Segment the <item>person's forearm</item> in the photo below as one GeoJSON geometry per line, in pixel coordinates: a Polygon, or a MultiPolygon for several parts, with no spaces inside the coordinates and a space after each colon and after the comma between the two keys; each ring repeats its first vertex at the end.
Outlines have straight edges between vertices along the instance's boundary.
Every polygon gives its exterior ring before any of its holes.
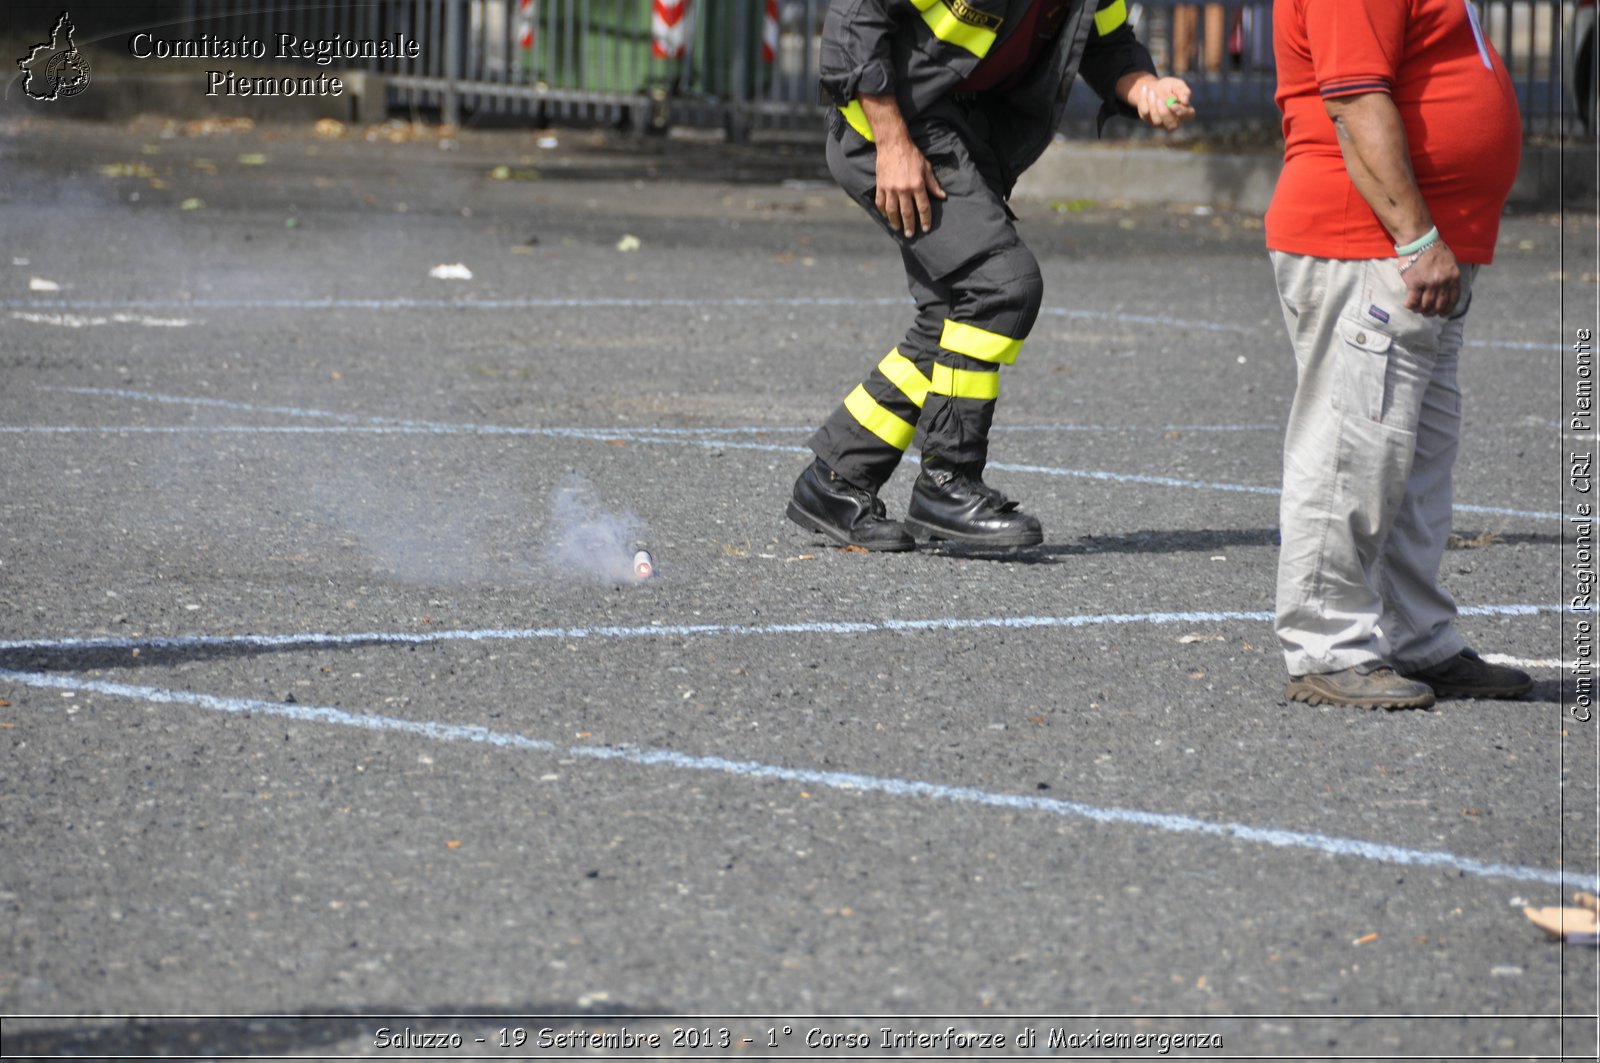
{"type": "Polygon", "coordinates": [[[1412,169],[1404,123],[1388,93],[1369,93],[1325,101],[1326,109],[1333,120],[1348,173],[1357,190],[1396,243],[1397,262],[1407,290],[1406,307],[1429,317],[1451,314],[1459,301],[1461,273],[1453,253],[1441,238],[1429,237],[1416,252],[1400,257],[1400,247],[1418,242],[1434,228],[1431,216],[1412,169]]]}
{"type": "Polygon", "coordinates": [[[1326,100],[1326,109],[1333,120],[1348,173],[1357,190],[1398,244],[1407,244],[1427,233],[1434,223],[1413,174],[1404,123],[1389,94],[1377,92],[1326,100]]]}
{"type": "Polygon", "coordinates": [[[892,150],[912,143],[909,131],[894,94],[879,95],[860,95],[859,100],[868,123],[873,132],[873,138],[880,151],[887,147],[892,150]]]}

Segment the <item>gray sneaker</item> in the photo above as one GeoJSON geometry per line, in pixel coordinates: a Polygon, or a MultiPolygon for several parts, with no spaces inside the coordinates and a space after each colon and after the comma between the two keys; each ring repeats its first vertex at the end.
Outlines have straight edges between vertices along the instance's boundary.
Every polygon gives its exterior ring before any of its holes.
{"type": "Polygon", "coordinates": [[[1485,661],[1473,650],[1465,649],[1457,655],[1428,668],[1406,673],[1406,677],[1427,684],[1438,697],[1489,698],[1521,698],[1531,690],[1533,683],[1531,676],[1516,668],[1491,664],[1485,661]]]}
{"type": "Polygon", "coordinates": [[[1380,662],[1371,662],[1330,673],[1315,673],[1302,676],[1291,676],[1284,692],[1288,699],[1315,705],[1325,704],[1374,709],[1395,709],[1428,708],[1435,703],[1435,691],[1426,683],[1402,677],[1390,667],[1380,662]]]}

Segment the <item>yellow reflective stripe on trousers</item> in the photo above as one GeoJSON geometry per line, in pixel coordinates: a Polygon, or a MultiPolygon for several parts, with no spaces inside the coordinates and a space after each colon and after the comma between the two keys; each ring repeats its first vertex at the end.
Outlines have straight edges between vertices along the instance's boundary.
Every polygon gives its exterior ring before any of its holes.
{"type": "Polygon", "coordinates": [[[875,140],[872,130],[859,100],[852,99],[846,106],[840,108],[841,113],[851,127],[861,136],[871,143],[875,140]]]}
{"type": "Polygon", "coordinates": [[[934,35],[943,42],[963,48],[980,58],[984,58],[995,42],[1000,20],[994,16],[969,9],[964,0],[912,0],[934,35]]]}
{"type": "Polygon", "coordinates": [[[936,362],[933,368],[931,387],[932,392],[956,398],[983,400],[993,400],[998,397],[999,385],[999,371],[973,371],[957,369],[936,362]]]}
{"type": "Polygon", "coordinates": [[[1023,341],[947,319],[944,324],[940,345],[945,349],[977,360],[1001,364],[1013,364],[1022,346],[1023,341]]]}
{"type": "Polygon", "coordinates": [[[924,405],[927,392],[930,388],[930,382],[911,361],[903,356],[896,348],[887,354],[877,367],[881,374],[892,383],[913,403],[919,408],[924,405]]]}
{"type": "Polygon", "coordinates": [[[915,435],[915,427],[880,405],[866,392],[864,386],[859,385],[846,398],[844,404],[851,415],[869,431],[887,444],[902,452],[908,448],[915,435]]]}
{"type": "Polygon", "coordinates": [[[1127,22],[1127,13],[1124,0],[1115,0],[1112,4],[1095,12],[1094,21],[1096,33],[1100,36],[1106,36],[1127,22]]]}

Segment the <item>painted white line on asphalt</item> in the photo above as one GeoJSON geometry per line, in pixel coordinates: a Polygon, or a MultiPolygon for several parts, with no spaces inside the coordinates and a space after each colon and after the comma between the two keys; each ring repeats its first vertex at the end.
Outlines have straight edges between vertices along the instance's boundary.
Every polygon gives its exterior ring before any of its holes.
{"type": "MultiPolygon", "coordinates": [[[[460,629],[419,632],[300,633],[273,635],[106,637],[0,640],[0,652],[133,651],[244,649],[300,649],[392,645],[418,645],[464,641],[522,641],[548,639],[623,639],[704,636],[843,635],[994,629],[1021,630],[1150,624],[1156,625],[1210,623],[1270,623],[1274,615],[1268,611],[1192,611],[1086,615],[910,619],[798,622],[759,625],[717,624],[460,629]]],[[[1530,616],[1562,612],[1560,605],[1505,604],[1461,607],[1461,616],[1530,616]]]]}
{"type": "MultiPolygon", "coordinates": [[[[810,297],[754,298],[673,298],[585,297],[563,298],[395,298],[252,299],[248,298],[177,300],[0,300],[5,308],[37,311],[131,309],[340,310],[424,310],[625,309],[799,307],[912,307],[910,298],[810,297]]],[[[1155,315],[1044,306],[1039,315],[1081,319],[1104,320],[1136,325],[1156,325],[1180,330],[1240,334],[1258,331],[1259,326],[1155,315]]]]}
{"type": "MultiPolygon", "coordinates": [[[[36,311],[142,309],[337,310],[397,310],[420,309],[486,310],[627,308],[648,309],[684,308],[688,309],[770,307],[909,307],[909,298],[811,297],[755,298],[671,298],[582,297],[562,298],[324,298],[308,299],[280,298],[97,300],[25,299],[0,300],[0,308],[36,311]]],[[[1270,323],[1256,325],[1076,308],[1042,307],[1039,315],[1091,319],[1233,334],[1270,333],[1276,340],[1278,332],[1270,323]]],[[[1466,347],[1559,352],[1565,348],[1547,341],[1471,340],[1466,347]]]]}
{"type": "Polygon", "coordinates": [[[109,316],[86,316],[70,314],[56,314],[12,311],[11,318],[29,323],[71,328],[97,327],[109,324],[135,324],[147,327],[187,327],[193,323],[192,319],[182,318],[152,318],[147,316],[122,313],[115,313],[109,316]]]}
{"type": "MultiPolygon", "coordinates": [[[[1045,475],[1082,478],[1165,487],[1206,490],[1276,496],[1281,495],[1281,488],[1256,485],[1245,485],[1222,482],[1197,481],[1161,476],[1072,469],[990,461],[986,467],[1000,470],[1045,475]]],[[[1503,507],[1455,503],[1453,507],[1454,511],[1545,520],[1560,520],[1563,516],[1558,512],[1521,510],[1503,507]]]]}
{"type": "MultiPolygon", "coordinates": [[[[245,412],[278,414],[408,430],[419,433],[503,435],[544,435],[590,440],[624,438],[633,443],[700,446],[704,448],[792,453],[809,453],[808,447],[699,438],[699,429],[581,429],[478,425],[400,419],[338,413],[290,406],[260,406],[217,399],[198,399],[117,389],[66,387],[45,390],[101,395],[168,404],[226,408],[245,412]]],[[[1189,480],[1171,477],[995,462],[987,467],[1007,471],[1194,490],[1208,490],[1274,496],[1282,494],[1278,487],[1189,480]]],[[[1456,503],[1455,511],[1543,520],[1561,520],[1561,513],[1456,503]]],[[[199,431],[207,426],[185,426],[199,431]]]]}
{"type": "Polygon", "coordinates": [[[435,741],[479,743],[505,749],[731,776],[760,781],[775,781],[857,793],[869,793],[1046,814],[1117,826],[1134,826],[1174,834],[1196,835],[1403,866],[1439,868],[1480,878],[1503,879],[1594,891],[1600,888],[1600,877],[1573,872],[1482,861],[1447,851],[1415,849],[1358,839],[1230,822],[1215,822],[1187,816],[891,777],[785,767],[780,765],[629,746],[560,746],[547,741],[482,727],[351,712],[334,707],[295,705],[47,674],[0,670],[0,680],[32,687],[90,693],[161,704],[188,705],[230,714],[270,716],[377,732],[394,732],[435,741]]]}
{"type": "MultiPolygon", "coordinates": [[[[817,426],[756,425],[691,428],[590,427],[536,428],[428,421],[378,416],[346,414],[323,410],[289,406],[276,406],[105,387],[36,385],[36,390],[52,392],[122,398],[150,403],[230,409],[242,412],[280,414],[289,416],[396,427],[403,426],[464,433],[574,433],[613,435],[646,432],[668,435],[811,433],[817,426]]],[[[1035,432],[1184,431],[1221,433],[1234,432],[1280,431],[1283,426],[1275,424],[1169,424],[1165,425],[1040,424],[1036,425],[995,425],[993,432],[1035,432]]],[[[202,432],[211,426],[180,426],[202,432]]]]}
{"type": "Polygon", "coordinates": [[[1571,670],[1579,667],[1577,662],[1564,661],[1558,658],[1523,658],[1501,654],[1487,653],[1482,655],[1483,659],[1489,663],[1525,669],[1530,668],[1571,670]]]}

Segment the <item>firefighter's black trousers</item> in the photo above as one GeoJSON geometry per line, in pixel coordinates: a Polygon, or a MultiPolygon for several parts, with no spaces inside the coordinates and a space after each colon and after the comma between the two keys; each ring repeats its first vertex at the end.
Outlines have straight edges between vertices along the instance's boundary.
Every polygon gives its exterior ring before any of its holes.
{"type": "Polygon", "coordinates": [[[844,479],[874,491],[889,478],[920,429],[924,464],[959,466],[980,474],[986,460],[1001,367],[1012,363],[1034,324],[1043,294],[1037,261],[1018,236],[1000,190],[1005,187],[999,167],[982,136],[986,128],[978,107],[952,101],[909,123],[913,138],[931,163],[947,199],[932,199],[933,227],[909,239],[889,227],[875,206],[876,152],[873,144],[842,114],[835,114],[826,152],[831,172],[843,188],[875,218],[899,245],[918,314],[906,334],[807,441],[812,450],[844,479]]]}

